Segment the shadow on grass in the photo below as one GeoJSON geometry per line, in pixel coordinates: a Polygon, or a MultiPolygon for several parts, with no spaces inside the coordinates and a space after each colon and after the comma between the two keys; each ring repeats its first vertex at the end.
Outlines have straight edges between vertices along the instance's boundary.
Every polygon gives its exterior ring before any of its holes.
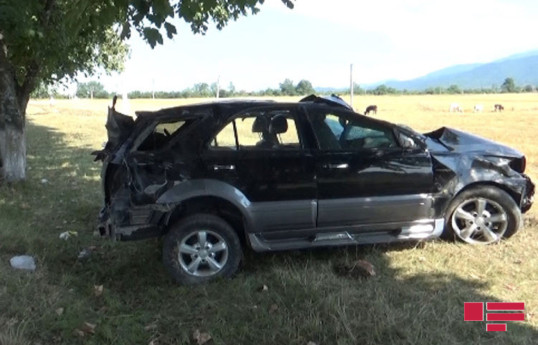
{"type": "MultiPolygon", "coordinates": [[[[531,344],[538,339],[538,331],[525,322],[508,322],[508,333],[486,333],[485,322],[463,322],[463,302],[499,301],[489,291],[487,280],[461,278],[458,274],[425,269],[400,268],[391,256],[396,253],[414,255],[422,250],[426,261],[440,260],[422,248],[413,245],[367,246],[262,254],[247,251],[244,263],[236,278],[196,287],[177,286],[170,281],[160,262],[160,241],[156,239],[138,242],[118,243],[91,237],[101,201],[98,164],[92,163],[91,148],[69,147],[61,134],[50,128],[28,124],[30,177],[23,184],[0,187],[2,230],[0,276],[0,330],[9,328],[9,320],[24,320],[26,336],[36,342],[69,344],[146,344],[153,341],[163,344],[191,343],[193,331],[209,332],[215,344],[306,344],[310,341],[322,344],[531,344]],[[354,262],[359,259],[369,260],[375,268],[376,276],[366,279],[356,279],[335,273],[335,265],[354,262]],[[11,271],[5,263],[10,254],[33,253],[38,259],[38,272],[33,276],[11,271]],[[96,324],[95,333],[80,337],[72,334],[85,322],[96,324]],[[62,231],[78,231],[78,235],[64,242],[57,238],[62,231]],[[92,255],[86,260],[77,260],[78,251],[93,247],[92,255]],[[105,286],[102,295],[94,293],[96,284],[105,286]]],[[[417,261],[417,268],[425,264],[417,261]]]]}
{"type": "Polygon", "coordinates": [[[51,244],[56,248],[58,236],[62,231],[76,231],[83,238],[91,234],[95,223],[95,216],[100,206],[99,164],[92,164],[89,148],[73,147],[66,145],[62,134],[51,128],[27,123],[27,161],[28,165],[27,178],[24,182],[8,185],[0,185],[0,207],[2,211],[1,223],[4,239],[0,244],[0,248],[5,253],[18,253],[26,251],[42,256],[49,256],[55,252],[47,250],[51,244]]]}

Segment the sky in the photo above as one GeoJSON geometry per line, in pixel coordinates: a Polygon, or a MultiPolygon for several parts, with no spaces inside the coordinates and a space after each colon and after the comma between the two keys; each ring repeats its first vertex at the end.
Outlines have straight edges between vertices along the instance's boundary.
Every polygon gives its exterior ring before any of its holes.
{"type": "Polygon", "coordinates": [[[253,91],[278,87],[287,77],[296,83],[302,79],[308,80],[316,87],[348,87],[350,78],[350,64],[353,64],[353,81],[361,85],[392,79],[405,80],[415,78],[445,67],[461,64],[493,61],[513,54],[538,49],[538,42],[535,33],[538,29],[538,0],[331,0],[296,0],[294,9],[290,10],[278,0],[266,0],[258,14],[240,18],[220,31],[211,26],[206,35],[193,34],[187,24],[178,22],[178,35],[153,49],[137,36],[128,41],[131,51],[123,73],[98,78],[109,91],[183,90],[201,82],[210,84],[219,80],[221,88],[227,89],[232,82],[236,90],[253,91]]]}

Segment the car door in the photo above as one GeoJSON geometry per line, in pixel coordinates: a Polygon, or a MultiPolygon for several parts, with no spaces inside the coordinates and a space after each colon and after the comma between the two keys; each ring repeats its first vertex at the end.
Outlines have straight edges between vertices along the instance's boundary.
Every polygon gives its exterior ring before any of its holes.
{"type": "Polygon", "coordinates": [[[318,228],[338,226],[378,224],[404,222],[430,218],[433,177],[432,164],[429,154],[419,146],[403,148],[397,139],[392,125],[382,121],[375,120],[350,112],[329,107],[313,106],[308,110],[308,118],[318,143],[318,149],[315,153],[318,196],[318,211],[317,224],[318,228]]]}
{"type": "Polygon", "coordinates": [[[233,116],[226,124],[212,139],[206,151],[201,154],[207,177],[228,183],[240,191],[249,201],[249,211],[252,215],[257,232],[269,232],[283,230],[311,229],[315,227],[314,206],[315,208],[316,187],[314,179],[315,168],[312,154],[306,149],[299,131],[294,107],[273,106],[254,109],[233,116]]]}

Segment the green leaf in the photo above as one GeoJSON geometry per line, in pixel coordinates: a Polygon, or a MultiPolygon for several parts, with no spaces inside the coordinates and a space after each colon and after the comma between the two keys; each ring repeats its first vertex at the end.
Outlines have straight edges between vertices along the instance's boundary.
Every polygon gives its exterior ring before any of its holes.
{"type": "Polygon", "coordinates": [[[163,43],[162,36],[158,30],[154,28],[150,28],[146,27],[147,28],[143,28],[143,35],[146,40],[150,45],[153,49],[155,47],[157,43],[161,44],[163,43]]]}
{"type": "Polygon", "coordinates": [[[172,39],[174,35],[177,34],[177,31],[175,26],[167,22],[163,24],[166,30],[168,38],[172,39]]]}

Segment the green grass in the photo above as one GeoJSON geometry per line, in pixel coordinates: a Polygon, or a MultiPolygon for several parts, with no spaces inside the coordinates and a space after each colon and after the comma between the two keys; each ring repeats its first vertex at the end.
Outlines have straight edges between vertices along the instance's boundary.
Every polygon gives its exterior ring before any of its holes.
{"type": "MultiPolygon", "coordinates": [[[[526,228],[512,238],[497,245],[481,247],[438,241],[418,244],[365,246],[265,254],[247,252],[240,272],[234,279],[197,287],[184,287],[173,284],[162,267],[159,239],[120,243],[92,236],[101,202],[99,174],[101,165],[92,162],[91,150],[99,148],[106,136],[104,126],[107,103],[82,101],[75,105],[66,101],[53,106],[33,103],[29,108],[28,139],[28,179],[22,183],[0,186],[0,344],[150,344],[191,344],[193,331],[209,332],[215,344],[306,344],[310,341],[320,344],[536,344],[538,340],[538,226],[535,209],[528,215],[526,228]],[[467,301],[521,301],[526,303],[527,321],[509,322],[507,333],[485,333],[485,322],[463,322],[463,304],[467,301]],[[366,259],[375,266],[376,276],[366,279],[342,274],[340,267],[352,265],[357,259],[366,259]],[[9,258],[20,253],[36,256],[38,269],[32,273],[16,271],[9,266],[9,258]],[[85,321],[96,325],[94,334],[77,335],[85,321]],[[76,259],[80,250],[93,247],[92,255],[86,260],[76,259]],[[57,238],[63,231],[77,231],[79,235],[65,241],[57,238]],[[95,296],[95,285],[104,285],[103,295],[95,296]]],[[[389,106],[409,107],[409,112],[391,115],[412,125],[432,128],[447,122],[455,122],[459,128],[474,130],[493,114],[483,114],[468,118],[435,112],[446,100],[438,98],[373,98],[380,106],[380,118],[389,106]]],[[[537,125],[527,118],[528,133],[520,134],[518,119],[524,114],[508,111],[502,134],[490,125],[490,138],[512,138],[508,144],[530,149],[529,163],[531,174],[536,172],[536,150],[532,150],[537,125]]]]}

